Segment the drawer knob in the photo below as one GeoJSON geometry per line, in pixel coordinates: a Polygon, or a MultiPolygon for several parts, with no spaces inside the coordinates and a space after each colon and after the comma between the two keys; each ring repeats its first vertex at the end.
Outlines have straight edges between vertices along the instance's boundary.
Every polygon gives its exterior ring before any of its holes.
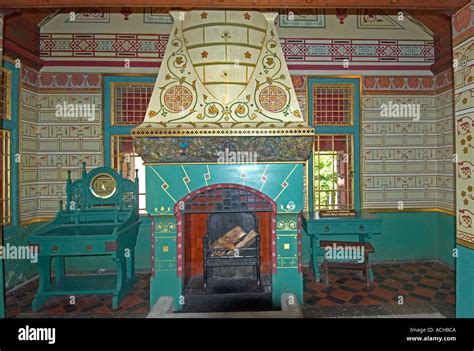
{"type": "Polygon", "coordinates": [[[325,225],[324,230],[325,232],[329,232],[330,231],[330,227],[327,225],[325,225]]]}
{"type": "Polygon", "coordinates": [[[51,249],[52,253],[56,253],[58,251],[59,247],[57,245],[53,245],[51,249]]]}
{"type": "Polygon", "coordinates": [[[91,252],[93,248],[93,246],[89,244],[89,245],[86,246],[86,250],[87,252],[91,252]]]}
{"type": "Polygon", "coordinates": [[[365,226],[361,224],[359,227],[360,232],[361,231],[365,231],[365,226]]]}

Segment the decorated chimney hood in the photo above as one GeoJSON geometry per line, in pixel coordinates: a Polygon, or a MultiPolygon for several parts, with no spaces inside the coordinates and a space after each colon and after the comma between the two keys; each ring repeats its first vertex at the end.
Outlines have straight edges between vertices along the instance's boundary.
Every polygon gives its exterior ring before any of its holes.
{"type": "Polygon", "coordinates": [[[310,155],[314,130],[307,126],[300,109],[281,47],[275,24],[277,13],[265,13],[250,11],[193,11],[187,12],[171,12],[174,22],[166,50],[143,123],[132,131],[137,152],[146,163],[197,162],[215,162],[219,152],[228,149],[235,151],[250,151],[258,153],[258,161],[305,161],[310,155]]]}

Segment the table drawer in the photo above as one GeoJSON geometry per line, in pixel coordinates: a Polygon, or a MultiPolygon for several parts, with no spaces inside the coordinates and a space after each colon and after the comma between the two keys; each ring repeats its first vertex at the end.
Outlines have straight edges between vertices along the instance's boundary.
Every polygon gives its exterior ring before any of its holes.
{"type": "Polygon", "coordinates": [[[102,241],[81,241],[77,242],[51,242],[43,243],[40,248],[40,255],[49,255],[53,256],[58,255],[62,256],[65,255],[86,255],[101,254],[105,253],[105,243],[102,241]]]}
{"type": "Polygon", "coordinates": [[[355,233],[353,234],[360,233],[375,233],[380,231],[380,229],[378,225],[378,223],[364,222],[360,222],[362,223],[346,223],[346,232],[349,233],[355,233]]]}
{"type": "Polygon", "coordinates": [[[336,222],[330,223],[323,223],[325,222],[316,224],[316,233],[320,234],[344,234],[345,232],[344,223],[334,223],[336,222]]]}

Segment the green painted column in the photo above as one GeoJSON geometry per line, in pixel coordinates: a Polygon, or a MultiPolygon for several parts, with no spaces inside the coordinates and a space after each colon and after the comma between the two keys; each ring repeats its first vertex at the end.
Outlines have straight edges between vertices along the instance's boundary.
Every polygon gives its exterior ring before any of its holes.
{"type": "Polygon", "coordinates": [[[455,137],[457,161],[456,200],[457,209],[456,232],[458,255],[456,263],[456,313],[458,317],[474,317],[474,203],[473,199],[474,193],[474,144],[473,140],[474,134],[473,116],[474,100],[471,95],[474,88],[473,73],[474,52],[472,48],[472,40],[474,36],[474,2],[472,1],[465,6],[452,16],[453,49],[454,67],[454,100],[455,124],[456,128],[455,137]]]}
{"type": "Polygon", "coordinates": [[[277,254],[276,262],[277,266],[277,273],[272,276],[272,298],[274,306],[280,306],[280,298],[283,293],[292,293],[297,297],[300,304],[303,304],[303,278],[301,270],[301,244],[300,240],[301,232],[298,232],[299,219],[297,213],[280,213],[277,214],[277,222],[276,226],[277,234],[276,252],[277,254]]]}

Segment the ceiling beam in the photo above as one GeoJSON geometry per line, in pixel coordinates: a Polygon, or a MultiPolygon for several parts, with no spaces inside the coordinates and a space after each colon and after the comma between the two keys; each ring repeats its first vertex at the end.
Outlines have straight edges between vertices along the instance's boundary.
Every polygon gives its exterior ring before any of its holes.
{"type": "Polygon", "coordinates": [[[43,8],[72,7],[83,6],[88,7],[92,6],[115,7],[138,7],[142,6],[161,7],[198,8],[253,8],[257,9],[272,8],[361,8],[406,9],[443,10],[457,10],[466,4],[471,0],[362,0],[183,0],[179,1],[175,0],[160,0],[159,2],[155,0],[0,0],[0,7],[25,8],[43,8]]]}

